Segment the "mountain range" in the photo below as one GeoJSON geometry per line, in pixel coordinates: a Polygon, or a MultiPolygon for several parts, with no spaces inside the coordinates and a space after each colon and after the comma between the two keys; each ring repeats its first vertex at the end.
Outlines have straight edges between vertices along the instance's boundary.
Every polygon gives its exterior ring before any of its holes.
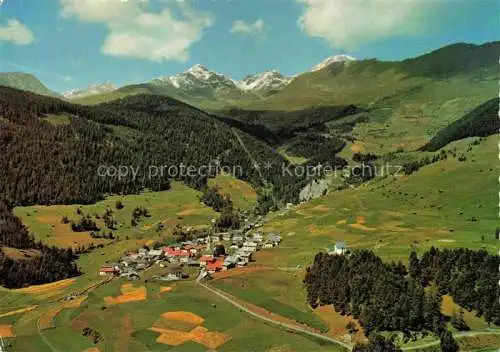
{"type": "MultiPolygon", "coordinates": [[[[482,97],[484,92],[491,89],[498,79],[497,65],[500,42],[492,42],[479,45],[460,43],[447,46],[417,57],[400,61],[381,61],[374,59],[357,60],[347,55],[338,55],[327,58],[307,71],[291,77],[285,76],[275,70],[270,70],[237,80],[209,69],[202,65],[196,65],[185,71],[176,75],[156,78],[146,82],[118,87],[109,83],[93,85],[85,89],[74,89],[62,94],[66,99],[83,104],[97,104],[137,94],[149,94],[169,96],[199,108],[213,112],[237,108],[256,110],[295,110],[306,109],[313,106],[332,106],[348,104],[372,106],[387,100],[405,99],[417,93],[420,97],[434,95],[439,86],[452,83],[456,87],[473,90],[482,97]],[[478,84],[470,86],[471,81],[478,84]]],[[[0,84],[49,96],[59,96],[47,88],[32,75],[20,73],[0,73],[0,84]]],[[[479,99],[473,103],[482,103],[479,99]]],[[[444,101],[452,96],[445,96],[444,101]]],[[[457,95],[449,90],[444,91],[457,95]]]]}
{"type": "MultiPolygon", "coordinates": [[[[267,70],[261,73],[249,75],[238,81],[226,75],[210,70],[201,64],[197,64],[185,71],[174,75],[155,78],[139,84],[121,87],[111,83],[97,83],[84,88],[74,88],[61,94],[65,99],[91,103],[107,101],[115,97],[127,96],[136,93],[147,93],[168,95],[189,101],[193,100],[208,99],[216,101],[246,100],[253,101],[272,95],[290,84],[296,76],[286,76],[275,70],[267,70]]],[[[12,72],[13,73],[0,73],[0,85],[30,91],[38,94],[50,96],[61,96],[57,93],[53,92],[46,87],[35,77],[28,74],[12,72]]],[[[317,71],[332,65],[348,63],[356,59],[345,55],[337,55],[328,58],[313,67],[310,71],[317,71]]]]}

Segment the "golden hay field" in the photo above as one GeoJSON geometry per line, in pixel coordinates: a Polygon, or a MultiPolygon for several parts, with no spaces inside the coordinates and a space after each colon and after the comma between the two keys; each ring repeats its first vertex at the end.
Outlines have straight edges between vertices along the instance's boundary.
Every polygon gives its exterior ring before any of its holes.
{"type": "Polygon", "coordinates": [[[193,313],[182,311],[176,311],[174,312],[167,312],[163,314],[162,313],[162,317],[169,320],[173,320],[187,323],[195,325],[199,325],[203,323],[204,319],[197,315],[193,313]]]}
{"type": "Polygon", "coordinates": [[[139,301],[147,299],[147,289],[143,286],[135,287],[131,284],[122,284],[121,289],[122,295],[115,297],[108,296],[104,298],[105,303],[109,305],[121,304],[134,301],[139,301]]]}
{"type": "Polygon", "coordinates": [[[62,280],[51,283],[46,284],[29,286],[24,288],[18,289],[13,290],[14,292],[27,294],[34,295],[37,300],[44,300],[62,293],[64,289],[68,288],[70,286],[75,282],[75,278],[70,278],[68,279],[62,280]]]}
{"type": "Polygon", "coordinates": [[[4,337],[5,338],[12,337],[14,336],[12,328],[12,325],[0,325],[0,336],[4,337]]]}
{"type": "Polygon", "coordinates": [[[178,346],[188,341],[197,342],[212,350],[216,349],[231,339],[231,336],[218,332],[210,332],[207,328],[200,326],[205,319],[193,313],[182,311],[176,312],[166,312],[158,319],[150,330],[160,333],[156,341],[160,343],[172,346],[178,346]]]}
{"type": "Polygon", "coordinates": [[[37,305],[33,305],[25,308],[18,309],[4,313],[2,313],[0,314],[0,318],[23,313],[28,312],[37,308],[38,307],[37,305]]]}

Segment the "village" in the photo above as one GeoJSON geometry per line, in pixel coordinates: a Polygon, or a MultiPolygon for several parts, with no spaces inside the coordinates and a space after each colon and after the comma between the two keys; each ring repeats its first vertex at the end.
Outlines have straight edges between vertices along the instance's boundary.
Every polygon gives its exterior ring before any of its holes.
{"type": "Polygon", "coordinates": [[[282,238],[278,233],[264,233],[258,229],[263,225],[260,217],[258,222],[253,223],[249,222],[244,228],[217,233],[194,239],[171,244],[153,249],[144,247],[135,252],[126,253],[118,262],[103,264],[99,270],[99,276],[120,277],[130,280],[137,280],[141,278],[141,272],[156,265],[165,269],[163,274],[153,276],[153,280],[164,281],[174,281],[190,278],[186,268],[196,268],[199,278],[203,278],[217,272],[244,267],[253,260],[253,254],[259,250],[273,248],[280,245],[282,238]]]}

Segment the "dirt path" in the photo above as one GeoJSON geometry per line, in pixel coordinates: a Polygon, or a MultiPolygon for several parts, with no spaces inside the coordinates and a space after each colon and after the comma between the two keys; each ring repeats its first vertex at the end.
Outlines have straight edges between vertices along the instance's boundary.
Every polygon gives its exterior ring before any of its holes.
{"type": "Polygon", "coordinates": [[[44,343],[54,352],[58,352],[58,351],[55,347],[45,336],[42,329],[41,330],[39,323],[40,319],[41,318],[37,319],[37,326],[38,334],[41,338],[44,343]]]}
{"type": "Polygon", "coordinates": [[[210,287],[202,283],[197,281],[198,285],[199,285],[207,290],[220,297],[239,309],[257,318],[266,322],[274,324],[286,329],[291,330],[309,335],[341,346],[345,348],[350,351],[352,350],[353,346],[349,344],[343,342],[321,334],[313,332],[307,329],[285,322],[286,318],[280,317],[276,315],[269,315],[269,317],[264,316],[261,312],[258,313],[251,310],[236,301],[220,291],[210,287]],[[280,321],[277,320],[278,317],[280,321]]]}
{"type": "Polygon", "coordinates": [[[231,129],[231,130],[244,150],[245,151],[252,162],[254,167],[258,173],[263,183],[264,184],[268,184],[263,176],[259,165],[251,154],[248,149],[243,142],[241,138],[234,128],[231,129]]]}

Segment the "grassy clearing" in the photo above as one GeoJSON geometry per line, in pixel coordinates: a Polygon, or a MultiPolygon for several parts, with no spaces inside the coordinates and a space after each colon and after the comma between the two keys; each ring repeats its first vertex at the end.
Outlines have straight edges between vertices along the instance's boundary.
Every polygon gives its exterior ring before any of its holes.
{"type": "Polygon", "coordinates": [[[0,249],[6,256],[14,260],[30,259],[30,258],[41,255],[39,254],[41,253],[37,250],[24,250],[10,247],[6,247],[2,246],[0,249]]]}
{"type": "Polygon", "coordinates": [[[64,114],[56,115],[50,114],[41,119],[44,121],[46,121],[55,126],[65,125],[69,125],[71,122],[71,117],[68,115],[64,114]]]}
{"type": "Polygon", "coordinates": [[[64,215],[71,220],[77,221],[81,216],[76,213],[79,207],[85,214],[90,214],[101,230],[111,231],[105,227],[102,217],[107,207],[111,208],[114,212],[113,217],[119,224],[118,229],[113,231],[114,236],[122,240],[128,238],[142,239],[147,238],[153,239],[166,234],[178,223],[182,224],[197,225],[207,224],[215,215],[214,211],[200,203],[198,197],[200,193],[180,183],[173,182],[171,190],[160,192],[145,192],[137,195],[117,196],[111,196],[102,201],[92,205],[63,205],[19,207],[13,211],[28,227],[37,239],[49,245],[54,245],[64,248],[90,244],[109,243],[110,240],[91,238],[89,232],[76,233],[72,231],[69,224],[62,224],[61,220],[64,215]],[[131,226],[132,210],[138,206],[146,207],[152,216],[148,218],[142,218],[138,226],[131,226]],[[158,234],[154,228],[158,223],[162,223],[165,229],[158,234]],[[119,210],[115,209],[115,203],[121,200],[125,207],[119,210]]]}
{"type": "MultiPolygon", "coordinates": [[[[464,318],[467,325],[470,329],[474,330],[478,330],[490,328],[483,318],[476,316],[476,312],[472,311],[470,312],[464,309],[464,318]]],[[[458,313],[460,309],[459,305],[455,303],[452,297],[448,295],[443,296],[442,309],[442,313],[450,317],[455,313],[458,313]]],[[[450,324],[450,328],[453,329],[451,326],[450,324]]]]}
{"type": "Polygon", "coordinates": [[[255,272],[221,278],[210,282],[213,286],[229,293],[234,296],[263,308],[271,312],[296,321],[322,331],[328,330],[327,325],[317,316],[312,311],[305,302],[305,291],[301,284],[300,278],[301,273],[288,272],[276,270],[272,271],[265,271],[255,272]]]}
{"type": "Polygon", "coordinates": [[[245,182],[228,175],[219,174],[216,178],[208,180],[208,184],[211,186],[216,186],[220,188],[220,194],[228,194],[233,202],[235,208],[239,208],[245,210],[252,209],[256,205],[257,201],[257,194],[254,188],[249,184],[245,182]]]}

